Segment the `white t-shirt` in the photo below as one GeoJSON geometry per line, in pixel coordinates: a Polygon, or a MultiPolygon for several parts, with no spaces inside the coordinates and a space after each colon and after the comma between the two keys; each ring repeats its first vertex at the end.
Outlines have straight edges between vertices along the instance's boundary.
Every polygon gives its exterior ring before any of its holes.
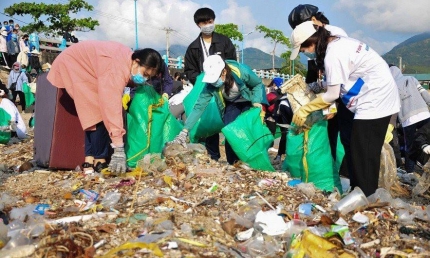
{"type": "Polygon", "coordinates": [[[406,127],[424,120],[428,118],[430,118],[430,113],[428,112],[421,112],[417,114],[412,116],[404,121],[402,124],[402,127],[406,127]]]}
{"type": "Polygon", "coordinates": [[[210,54],[209,55],[209,51],[211,44],[211,42],[208,42],[204,41],[201,37],[202,50],[204,58],[205,61],[207,58],[210,54]]]}
{"type": "Polygon", "coordinates": [[[355,119],[376,119],[388,116],[400,111],[400,101],[397,87],[386,62],[373,50],[365,44],[355,39],[343,37],[334,40],[328,44],[324,62],[327,85],[341,85],[340,96],[342,100],[350,111],[355,112],[355,119]]]}
{"type": "Polygon", "coordinates": [[[330,31],[331,35],[333,36],[337,36],[348,37],[347,33],[341,28],[336,26],[334,26],[327,24],[328,25],[324,25],[324,28],[329,31],[330,31]]]}
{"type": "Polygon", "coordinates": [[[11,120],[17,122],[17,131],[16,131],[18,138],[22,138],[20,139],[26,138],[27,129],[23,120],[18,110],[14,104],[9,99],[3,98],[0,104],[0,108],[4,109],[11,117],[11,120]]]}

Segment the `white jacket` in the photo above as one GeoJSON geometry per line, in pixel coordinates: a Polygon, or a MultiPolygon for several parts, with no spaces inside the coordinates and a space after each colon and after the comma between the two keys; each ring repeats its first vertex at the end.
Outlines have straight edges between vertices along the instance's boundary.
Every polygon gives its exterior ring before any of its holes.
{"type": "Polygon", "coordinates": [[[2,98],[0,104],[0,108],[4,109],[11,117],[12,121],[17,123],[17,131],[16,131],[18,138],[22,139],[27,137],[26,134],[27,133],[27,129],[25,124],[17,108],[13,103],[13,102],[6,98],[2,98]]]}
{"type": "Polygon", "coordinates": [[[5,37],[1,35],[0,36],[0,52],[8,53],[6,52],[8,52],[7,47],[7,42],[5,37]]]}
{"type": "Polygon", "coordinates": [[[28,61],[29,63],[27,52],[28,54],[28,48],[26,48],[26,50],[20,52],[17,57],[17,62],[18,62],[22,65],[26,65],[24,66],[28,67],[28,61]]]}

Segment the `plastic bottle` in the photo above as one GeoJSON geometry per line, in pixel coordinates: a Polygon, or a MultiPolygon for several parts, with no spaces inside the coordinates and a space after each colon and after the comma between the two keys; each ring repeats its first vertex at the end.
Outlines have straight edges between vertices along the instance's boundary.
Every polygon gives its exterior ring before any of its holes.
{"type": "Polygon", "coordinates": [[[419,180],[418,184],[414,187],[412,191],[413,195],[420,195],[424,193],[430,186],[430,173],[425,171],[419,180]]]}

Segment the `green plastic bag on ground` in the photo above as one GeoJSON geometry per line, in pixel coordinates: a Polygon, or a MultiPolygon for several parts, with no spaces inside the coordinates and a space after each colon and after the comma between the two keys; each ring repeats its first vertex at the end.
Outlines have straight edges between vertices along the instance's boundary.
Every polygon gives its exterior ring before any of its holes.
{"type": "Polygon", "coordinates": [[[127,117],[127,143],[125,148],[127,159],[127,165],[130,167],[136,167],[138,161],[142,159],[146,153],[161,153],[166,143],[173,140],[179,133],[183,127],[170,112],[168,102],[163,100],[161,96],[154,90],[152,86],[144,85],[137,88],[135,95],[131,103],[127,117]]]}
{"type": "MultiPolygon", "coordinates": [[[[217,133],[220,133],[224,125],[221,114],[214,97],[213,97],[200,118],[190,131],[189,134],[190,141],[193,143],[199,142],[201,138],[202,139],[217,133]]],[[[185,110],[186,116],[190,116],[189,115],[193,109],[196,102],[205,85],[206,84],[201,81],[205,73],[201,73],[197,78],[192,90],[185,98],[183,102],[185,110]]]]}
{"type": "Polygon", "coordinates": [[[23,91],[25,96],[25,104],[26,108],[30,107],[35,101],[35,97],[33,93],[31,92],[31,88],[29,86],[25,81],[22,86],[23,87],[23,91]]]}
{"type": "MultiPolygon", "coordinates": [[[[339,164],[335,164],[332,158],[331,153],[327,130],[327,121],[323,120],[313,125],[311,129],[296,135],[294,135],[293,130],[289,130],[287,137],[286,159],[284,160],[283,169],[289,171],[292,177],[300,178],[304,182],[312,182],[319,189],[332,192],[335,186],[342,194],[342,189],[339,174],[339,170],[341,158],[336,158],[340,162],[339,164]]],[[[342,145],[339,140],[337,149],[341,152],[343,149],[342,145]]]]}
{"type": "MultiPolygon", "coordinates": [[[[8,126],[11,119],[11,116],[2,108],[0,108],[0,126],[8,126]]],[[[0,144],[7,144],[9,141],[11,137],[11,132],[6,132],[0,131],[0,144]]]]}
{"type": "Polygon", "coordinates": [[[263,123],[260,116],[261,108],[252,108],[239,115],[234,121],[223,128],[222,132],[241,161],[247,163],[251,168],[259,170],[270,171],[275,171],[270,161],[269,155],[267,151],[274,139],[273,135],[267,127],[263,123]]]}

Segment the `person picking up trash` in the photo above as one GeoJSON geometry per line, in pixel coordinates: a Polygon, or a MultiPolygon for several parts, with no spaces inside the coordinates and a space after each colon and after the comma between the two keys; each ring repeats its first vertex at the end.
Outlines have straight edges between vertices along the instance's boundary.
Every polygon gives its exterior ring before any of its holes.
{"type": "Polygon", "coordinates": [[[159,73],[163,62],[159,52],[149,48],[142,49],[132,52],[129,47],[116,42],[100,41],[84,41],[66,48],[54,61],[47,78],[55,87],[65,88],[68,94],[73,98],[79,119],[85,134],[85,161],[82,167],[89,168],[95,166],[98,171],[109,166],[110,171],[116,173],[126,172],[126,156],[124,150],[123,136],[125,132],[123,121],[122,95],[125,87],[132,87],[143,84],[151,77],[159,73]],[[106,162],[109,157],[109,143],[115,149],[108,166],[106,162]]]}
{"type": "Polygon", "coordinates": [[[13,102],[8,99],[8,90],[4,88],[3,88],[1,89],[0,90],[0,109],[2,109],[8,113],[10,117],[9,125],[5,126],[0,126],[0,131],[4,132],[6,131],[10,131],[13,138],[15,136],[19,138],[19,139],[23,139],[27,137],[26,132],[27,134],[27,129],[25,124],[17,108],[13,102]]]}
{"type": "Polygon", "coordinates": [[[367,196],[373,194],[378,187],[380,160],[380,154],[391,115],[399,112],[400,102],[397,87],[386,62],[373,50],[366,44],[351,38],[333,36],[324,28],[307,21],[299,25],[294,29],[291,37],[293,46],[293,50],[290,57],[293,61],[301,51],[310,54],[315,54],[318,67],[325,73],[327,85],[327,91],[299,109],[294,113],[293,122],[300,127],[305,123],[307,116],[314,111],[320,110],[327,107],[340,96],[343,102],[351,112],[355,113],[351,138],[352,172],[350,178],[352,187],[359,186],[367,196]]]}
{"type": "MultiPolygon", "coordinates": [[[[265,87],[261,80],[248,66],[239,63],[233,60],[228,60],[224,61],[219,55],[211,55],[204,61],[203,66],[205,74],[202,81],[206,83],[204,88],[199,97],[192,111],[185,121],[184,129],[179,134],[170,144],[182,144],[185,148],[188,133],[193,127],[199,119],[205,110],[214,95],[217,105],[222,115],[224,124],[227,125],[232,122],[242,113],[249,110],[252,106],[262,108],[262,104],[268,104],[265,95],[265,87]]],[[[227,140],[225,142],[225,149],[228,163],[231,165],[238,161],[238,157],[233,150],[227,140]]]]}

